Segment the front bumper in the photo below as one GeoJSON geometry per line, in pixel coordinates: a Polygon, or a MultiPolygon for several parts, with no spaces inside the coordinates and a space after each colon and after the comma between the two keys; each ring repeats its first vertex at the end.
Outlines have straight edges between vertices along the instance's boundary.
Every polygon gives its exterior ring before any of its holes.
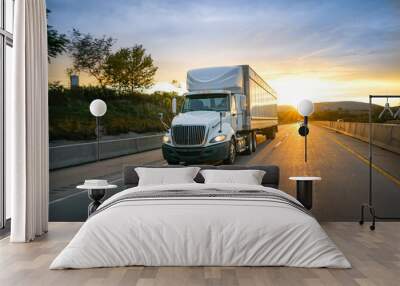
{"type": "Polygon", "coordinates": [[[228,141],[205,147],[177,147],[165,144],[162,145],[163,158],[170,162],[200,163],[221,161],[228,157],[229,147],[230,142],[228,141]]]}

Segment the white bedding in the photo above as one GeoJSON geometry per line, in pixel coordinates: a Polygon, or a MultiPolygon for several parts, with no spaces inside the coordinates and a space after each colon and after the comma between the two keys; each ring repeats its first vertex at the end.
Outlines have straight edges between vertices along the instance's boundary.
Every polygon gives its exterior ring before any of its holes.
{"type": "Polygon", "coordinates": [[[298,203],[294,198],[278,190],[261,186],[230,184],[192,184],[156,186],[147,186],[131,188],[117,194],[107,200],[100,206],[103,210],[88,219],[68,245],[51,264],[50,269],[104,267],[135,265],[158,266],[276,266],[351,268],[350,264],[313,217],[289,205],[260,199],[232,198],[159,198],[125,201],[112,205],[113,201],[133,192],[177,190],[203,190],[213,188],[220,190],[260,190],[284,196],[298,203]]]}

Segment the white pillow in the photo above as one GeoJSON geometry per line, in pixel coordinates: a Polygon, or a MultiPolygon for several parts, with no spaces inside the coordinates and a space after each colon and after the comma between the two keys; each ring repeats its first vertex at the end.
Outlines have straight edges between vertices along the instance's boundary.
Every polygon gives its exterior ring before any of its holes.
{"type": "Polygon", "coordinates": [[[205,180],[205,184],[216,183],[231,183],[238,184],[257,185],[261,185],[262,179],[266,172],[261,170],[203,170],[199,173],[201,173],[205,180]]]}
{"type": "Polygon", "coordinates": [[[159,185],[172,184],[176,184],[195,183],[193,179],[195,178],[200,169],[199,167],[172,168],[154,168],[138,167],[134,169],[138,175],[139,179],[138,186],[159,185]]]}

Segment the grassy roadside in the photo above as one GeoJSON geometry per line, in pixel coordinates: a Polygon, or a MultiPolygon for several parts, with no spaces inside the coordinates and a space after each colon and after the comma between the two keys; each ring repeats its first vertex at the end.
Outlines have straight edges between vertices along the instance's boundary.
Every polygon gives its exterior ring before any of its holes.
{"type": "MultiPolygon", "coordinates": [[[[102,119],[103,134],[108,135],[116,135],[131,132],[141,133],[150,132],[158,132],[163,131],[163,127],[159,119],[159,113],[163,113],[165,122],[169,123],[172,119],[171,106],[172,98],[177,95],[173,93],[156,93],[152,94],[132,93],[126,93],[122,94],[110,89],[94,87],[84,87],[73,89],[67,89],[59,87],[50,87],[49,92],[49,132],[50,140],[86,140],[95,138],[95,118],[90,114],[89,107],[91,101],[98,98],[104,100],[108,107],[107,112],[102,119]]],[[[181,101],[178,96],[178,106],[181,101]]]]}

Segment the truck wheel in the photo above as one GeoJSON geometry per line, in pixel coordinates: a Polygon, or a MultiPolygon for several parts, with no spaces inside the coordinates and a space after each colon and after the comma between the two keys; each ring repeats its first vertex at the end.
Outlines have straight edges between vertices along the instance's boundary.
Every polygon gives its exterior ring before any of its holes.
{"type": "Polygon", "coordinates": [[[243,154],[247,155],[251,155],[252,151],[252,137],[251,133],[249,133],[246,138],[246,148],[244,152],[243,150],[243,154]]]}
{"type": "Polygon", "coordinates": [[[276,135],[276,129],[274,128],[269,128],[266,133],[267,139],[271,139],[271,140],[275,139],[276,135]]]}
{"type": "Polygon", "coordinates": [[[274,127],[271,132],[271,139],[275,139],[276,137],[276,130],[274,127]]]}
{"type": "Polygon", "coordinates": [[[251,137],[252,138],[251,143],[252,143],[251,146],[251,151],[254,152],[255,152],[257,148],[256,133],[257,132],[252,132],[251,137]]]}
{"type": "Polygon", "coordinates": [[[224,161],[225,164],[232,165],[234,164],[236,156],[236,147],[235,140],[233,137],[230,142],[228,153],[228,156],[224,161]]]}

